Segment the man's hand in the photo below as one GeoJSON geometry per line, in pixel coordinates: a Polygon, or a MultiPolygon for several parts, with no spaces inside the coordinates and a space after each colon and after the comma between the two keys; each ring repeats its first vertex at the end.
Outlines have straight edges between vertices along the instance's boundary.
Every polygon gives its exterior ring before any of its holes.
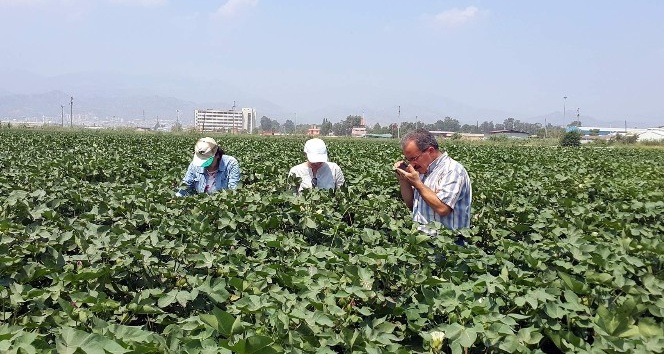
{"type": "Polygon", "coordinates": [[[402,172],[404,172],[404,166],[407,164],[403,161],[398,161],[394,163],[393,168],[398,179],[401,180],[405,178],[403,174],[402,176],[402,172]]]}
{"type": "Polygon", "coordinates": [[[420,179],[419,172],[414,169],[411,165],[407,165],[404,170],[402,165],[405,161],[399,161],[394,164],[394,169],[400,181],[406,181],[410,184],[414,186],[415,184],[420,183],[420,179]]]}

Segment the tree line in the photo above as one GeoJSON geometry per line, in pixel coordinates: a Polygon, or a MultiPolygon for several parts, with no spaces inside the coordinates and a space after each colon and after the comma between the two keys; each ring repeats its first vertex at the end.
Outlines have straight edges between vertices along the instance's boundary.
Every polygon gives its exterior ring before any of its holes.
{"type": "MultiPolygon", "coordinates": [[[[545,127],[541,124],[524,122],[510,117],[506,119],[501,123],[495,123],[491,121],[485,121],[475,124],[461,124],[457,119],[446,117],[433,123],[409,122],[394,123],[383,125],[376,123],[371,126],[366,126],[367,134],[391,134],[395,137],[404,133],[418,128],[422,128],[432,131],[445,131],[463,133],[484,134],[498,130],[513,130],[539,136],[560,137],[566,130],[562,127],[549,124],[545,127]]],[[[363,117],[356,115],[349,115],[344,120],[334,123],[325,117],[321,124],[316,125],[320,130],[320,135],[350,136],[353,127],[359,127],[363,117]]],[[[276,120],[263,116],[260,121],[260,131],[267,132],[289,134],[298,133],[305,134],[312,124],[295,124],[291,119],[282,124],[276,120]]],[[[581,122],[575,122],[578,126],[581,122]]]]}

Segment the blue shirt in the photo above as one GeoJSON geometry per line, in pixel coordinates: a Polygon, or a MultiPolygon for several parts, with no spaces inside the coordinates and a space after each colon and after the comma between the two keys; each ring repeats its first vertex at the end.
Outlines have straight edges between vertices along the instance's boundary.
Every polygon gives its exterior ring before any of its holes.
{"type": "Polygon", "coordinates": [[[181,188],[176,194],[176,196],[184,196],[196,193],[206,193],[210,194],[222,189],[236,189],[240,179],[240,170],[238,161],[234,157],[227,155],[222,155],[214,180],[208,180],[209,176],[204,167],[194,165],[190,164],[181,183],[181,188]]]}
{"type": "Polygon", "coordinates": [[[421,181],[436,194],[439,200],[449,206],[453,210],[450,214],[443,216],[435,212],[424,200],[421,195],[416,189],[414,190],[413,211],[413,220],[421,225],[419,229],[431,235],[436,235],[435,230],[428,229],[425,225],[431,222],[437,221],[452,230],[470,227],[471,209],[472,189],[469,175],[463,166],[443,152],[442,155],[432,162],[429,166],[426,174],[420,176],[421,181]]]}

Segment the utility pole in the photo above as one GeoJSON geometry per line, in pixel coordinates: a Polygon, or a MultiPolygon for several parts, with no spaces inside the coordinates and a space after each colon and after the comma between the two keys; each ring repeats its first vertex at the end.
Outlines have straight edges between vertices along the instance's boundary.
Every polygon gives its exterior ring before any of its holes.
{"type": "Polygon", "coordinates": [[[234,100],[232,108],[232,122],[233,126],[232,131],[233,129],[233,134],[237,133],[236,126],[235,128],[236,119],[235,115],[236,101],[234,100]]]}
{"type": "Polygon", "coordinates": [[[563,116],[564,124],[567,124],[566,119],[566,102],[567,96],[565,96],[563,97],[564,101],[563,116]]]}
{"type": "Polygon", "coordinates": [[[72,95],[70,102],[70,127],[73,127],[73,97],[72,95]]]}
{"type": "Polygon", "coordinates": [[[580,114],[579,112],[580,108],[577,108],[577,121],[580,126],[581,123],[580,118],[580,114]]]}
{"type": "Polygon", "coordinates": [[[204,113],[204,117],[202,125],[201,132],[204,132],[206,117],[207,110],[205,110],[204,113]]]}
{"type": "Polygon", "coordinates": [[[61,126],[64,127],[64,105],[61,105],[61,109],[62,113],[61,111],[62,116],[61,119],[62,119],[61,126]]]}
{"type": "Polygon", "coordinates": [[[400,104],[398,107],[398,120],[397,124],[398,136],[399,141],[400,139],[400,124],[401,126],[400,117],[400,104]]]}
{"type": "Polygon", "coordinates": [[[547,138],[547,123],[546,116],[544,120],[545,120],[544,128],[545,134],[545,138],[547,138]]]}

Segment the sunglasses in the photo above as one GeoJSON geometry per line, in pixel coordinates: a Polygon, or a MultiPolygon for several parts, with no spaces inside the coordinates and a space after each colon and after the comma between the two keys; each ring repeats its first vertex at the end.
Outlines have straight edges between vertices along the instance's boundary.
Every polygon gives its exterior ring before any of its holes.
{"type": "Polygon", "coordinates": [[[313,187],[317,187],[317,181],[318,183],[317,177],[313,177],[315,178],[312,178],[312,185],[313,187]]]}

